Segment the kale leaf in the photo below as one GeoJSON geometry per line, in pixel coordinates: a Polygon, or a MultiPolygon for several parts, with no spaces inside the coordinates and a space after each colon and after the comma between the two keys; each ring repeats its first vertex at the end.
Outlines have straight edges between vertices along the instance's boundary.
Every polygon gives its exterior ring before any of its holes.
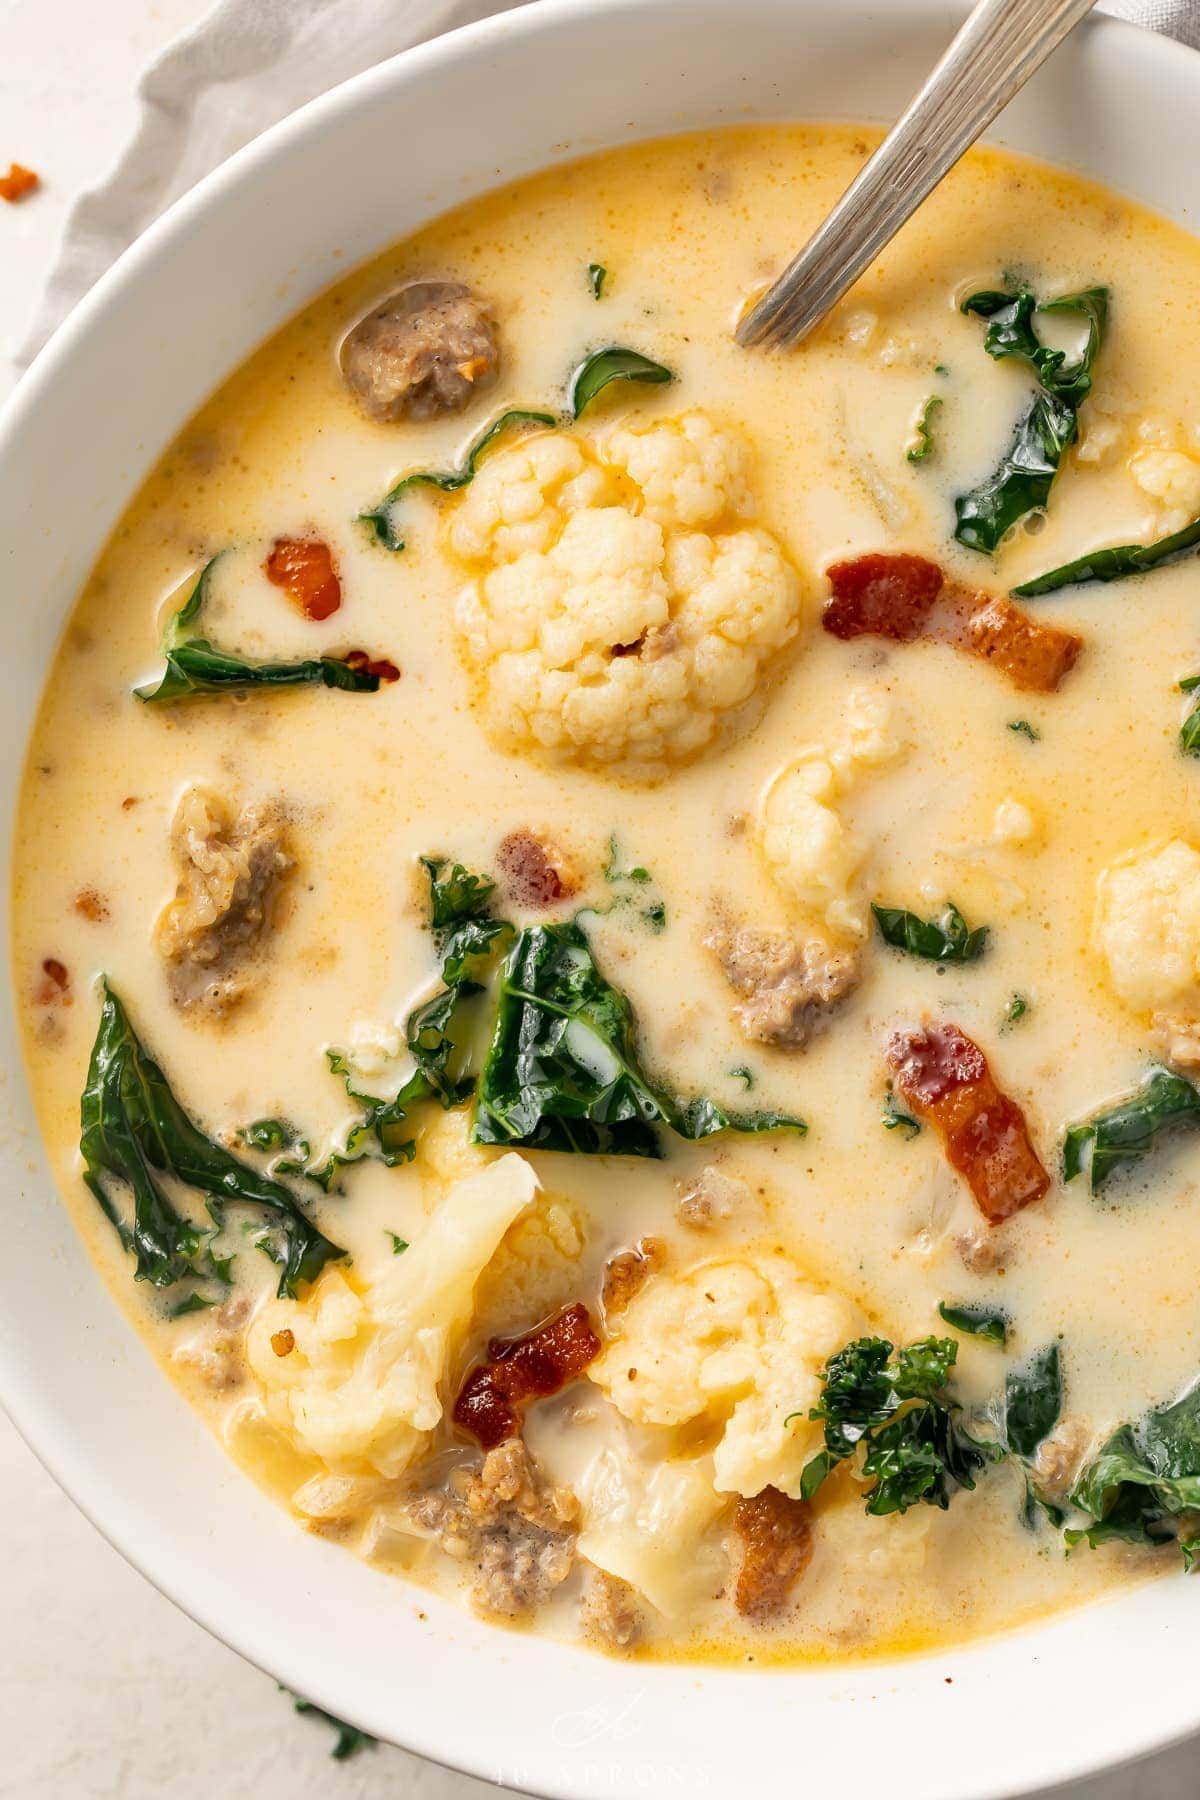
{"type": "Polygon", "coordinates": [[[611,347],[590,354],[575,370],[569,384],[567,402],[571,417],[577,420],[605,387],[618,380],[652,384],[670,383],[674,378],[671,371],[634,350],[618,347],[611,347]]]}
{"type": "Polygon", "coordinates": [[[1037,597],[1073,585],[1094,582],[1106,583],[1145,573],[1169,563],[1200,546],[1200,519],[1196,519],[1174,533],[1148,545],[1129,544],[1094,551],[1048,571],[1013,588],[1012,594],[1023,597],[1037,597]]]}
{"type": "MultiPolygon", "coordinates": [[[[366,1748],[374,1747],[377,1741],[367,1733],[345,1722],[312,1703],[293,1694],[292,1697],[296,1713],[315,1718],[329,1727],[336,1733],[336,1740],[330,1752],[333,1759],[340,1761],[347,1760],[366,1748]]],[[[290,1690],[281,1689],[284,1693],[290,1690]]]]}
{"type": "Polygon", "coordinates": [[[526,928],[518,937],[503,966],[494,1029],[480,1081],[474,1132],[475,1142],[571,1152],[655,1157],[662,1154],[657,1127],[663,1126],[692,1141],[726,1129],[753,1132],[789,1127],[803,1132],[803,1120],[777,1113],[734,1114],[705,1098],[684,1102],[670,1098],[652,1086],[639,1065],[634,1017],[629,1000],[601,976],[584,932],[576,921],[526,928]]]}
{"type": "Polygon", "coordinates": [[[659,935],[667,928],[667,911],[663,898],[649,898],[645,890],[654,882],[650,870],[641,864],[623,867],[618,838],[614,833],[609,839],[607,860],[602,864],[601,873],[606,884],[619,890],[608,904],[584,909],[598,916],[631,909],[652,934],[659,935]]]}
{"type": "Polygon", "coordinates": [[[210,578],[218,556],[204,564],[188,597],[169,622],[160,645],[167,664],[157,683],[134,688],[135,697],[146,703],[172,702],[188,697],[263,688],[315,684],[356,692],[376,692],[381,678],[360,655],[336,658],[329,656],[286,662],[252,663],[215,646],[205,638],[191,635],[207,598],[210,578]]]}
{"type": "Polygon", "coordinates": [[[1200,1509],[1200,1381],[1173,1402],[1117,1429],[1081,1473],[1069,1498],[1092,1522],[1066,1532],[1068,1544],[1085,1539],[1094,1546],[1113,1538],[1152,1546],[1178,1540],[1187,1568],[1193,1567],[1199,1545],[1194,1530],[1180,1529],[1179,1515],[1200,1509]]]}
{"type": "Polygon", "coordinates": [[[894,1354],[894,1345],[884,1338],[863,1338],[850,1343],[826,1362],[821,1402],[807,1416],[824,1422],[825,1448],[805,1466],[801,1481],[802,1497],[811,1499],[833,1468],[863,1446],[862,1474],[875,1479],[866,1496],[866,1511],[877,1516],[903,1511],[921,1502],[945,1509],[958,1489],[973,1489],[977,1472],[1005,1455],[1002,1445],[974,1439],[962,1423],[962,1408],[946,1388],[958,1354],[955,1342],[930,1336],[894,1354]]]}
{"type": "Polygon", "coordinates": [[[933,416],[943,404],[942,397],[934,393],[926,399],[914,423],[913,436],[906,449],[906,459],[911,465],[926,461],[933,453],[935,445],[932,433],[933,416]]]}
{"type": "Polygon", "coordinates": [[[1028,512],[1046,506],[1062,457],[1078,435],[1078,410],[1092,387],[1092,373],[1107,323],[1108,290],[1100,286],[1038,304],[1032,292],[1023,285],[1015,291],[985,291],[972,294],[962,304],[961,311],[987,319],[983,348],[994,358],[1020,360],[1034,372],[1039,385],[996,471],[976,488],[956,498],[956,539],[967,547],[991,554],[1006,534],[1028,512]],[[1033,321],[1037,313],[1075,314],[1087,322],[1087,339],[1079,356],[1069,362],[1064,352],[1042,344],[1033,321]]]}
{"type": "Polygon", "coordinates": [[[587,267],[587,279],[593,298],[599,300],[602,296],[604,286],[608,272],[605,266],[597,263],[589,263],[587,267]]]}
{"type": "Polygon", "coordinates": [[[943,1301],[938,1304],[938,1312],[943,1321],[958,1331],[1002,1346],[1006,1343],[1008,1326],[1007,1315],[999,1309],[981,1305],[957,1305],[943,1301]]]}
{"type": "Polygon", "coordinates": [[[1061,1415],[1063,1392],[1061,1349],[1055,1341],[1032,1354],[1022,1366],[1007,1373],[999,1421],[1004,1442],[1023,1473],[1025,1485],[1022,1519],[1027,1528],[1034,1530],[1042,1513],[1055,1527],[1061,1526],[1066,1516],[1062,1507],[1043,1493],[1034,1474],[1033,1460],[1042,1442],[1053,1430],[1061,1415]]]}
{"type": "Polygon", "coordinates": [[[1060,1345],[1055,1341],[1036,1352],[1018,1369],[1010,1370],[1006,1378],[1004,1401],[1004,1439],[1011,1453],[1025,1461],[1031,1461],[1042,1442],[1057,1423],[1061,1412],[1063,1388],[1060,1345]]]}
{"type": "Polygon", "coordinates": [[[1086,1172],[1091,1192],[1097,1194],[1120,1165],[1138,1160],[1153,1148],[1161,1133],[1177,1126],[1200,1124],[1200,1091],[1182,1076],[1160,1065],[1150,1070],[1137,1090],[1124,1101],[1068,1129],[1063,1145],[1063,1180],[1069,1181],[1086,1172]]]}
{"type": "Polygon", "coordinates": [[[413,1158],[416,1146],[407,1114],[416,1103],[434,1098],[447,1110],[465,1103],[474,1090],[474,1079],[465,1069],[461,1043],[465,1003],[482,991],[480,977],[490,956],[513,929],[508,922],[494,918],[489,909],[495,883],[443,859],[421,858],[430,886],[430,927],[441,961],[442,988],[408,1014],[404,1031],[414,1067],[395,1095],[380,1099],[353,1086],[353,1073],[342,1051],[327,1052],[332,1071],[344,1079],[347,1095],[363,1108],[363,1118],[350,1130],[343,1150],[333,1153],[322,1168],[307,1172],[327,1190],[341,1169],[370,1153],[371,1145],[388,1167],[413,1158]]]}
{"type": "Polygon", "coordinates": [[[1027,997],[1018,992],[1014,992],[1006,1005],[1001,1025],[1003,1031],[1020,1022],[1030,1011],[1031,1003],[1027,997]]]}
{"type": "MultiPolygon", "coordinates": [[[[1200,698],[1192,706],[1180,727],[1179,738],[1180,748],[1184,755],[1200,756],[1200,698]]],[[[1191,693],[1200,687],[1200,674],[1182,679],[1178,684],[1180,692],[1191,693]]]]}
{"type": "Polygon", "coordinates": [[[881,1122],[887,1131],[903,1130],[906,1140],[911,1141],[921,1132],[922,1125],[920,1120],[900,1108],[896,1101],[893,1089],[889,1083],[887,1090],[881,1122]]]}
{"type": "Polygon", "coordinates": [[[888,944],[914,956],[943,963],[963,963],[975,960],[984,953],[989,930],[986,926],[969,929],[963,916],[953,902],[948,901],[939,919],[927,922],[907,910],[873,904],[872,910],[880,935],[888,944]]]}
{"type": "Polygon", "coordinates": [[[410,491],[418,487],[429,487],[444,492],[457,491],[470,484],[477,472],[480,459],[502,434],[517,426],[528,425],[553,426],[558,422],[553,414],[523,409],[511,409],[506,411],[479,435],[469,447],[460,468],[448,471],[415,471],[401,478],[374,507],[358,515],[360,521],[371,526],[378,541],[389,551],[398,552],[405,550],[406,541],[400,531],[395,512],[398,502],[410,491]]]}
{"type": "Polygon", "coordinates": [[[188,1276],[219,1275],[219,1266],[200,1257],[207,1234],[178,1213],[157,1178],[164,1174],[204,1194],[211,1221],[220,1230],[227,1206],[238,1201],[265,1210],[270,1228],[254,1241],[281,1267],[279,1295],[294,1296],[299,1282],[314,1280],[326,1263],[346,1254],[316,1229],[285,1186],[259,1173],[201,1132],[177,1101],[161,1069],[144,1050],[117,995],[103,978],[101,1016],[81,1105],[81,1151],[85,1166],[84,1180],[136,1261],[136,1277],[162,1289],[188,1276]],[[126,1223],[106,1183],[114,1180],[129,1188],[133,1198],[133,1221],[126,1223]]]}

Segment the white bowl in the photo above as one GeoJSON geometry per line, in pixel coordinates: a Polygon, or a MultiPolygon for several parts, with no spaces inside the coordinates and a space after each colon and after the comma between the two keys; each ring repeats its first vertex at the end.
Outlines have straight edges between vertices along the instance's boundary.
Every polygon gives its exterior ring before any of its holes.
{"type": "MultiPolygon", "coordinates": [[[[741,1797],[781,1778],[821,1793],[874,1789],[894,1800],[973,1800],[1025,1792],[1141,1754],[1200,1726],[1200,1608],[1189,1582],[1169,1578],[1033,1630],[919,1659],[779,1672],[629,1665],[497,1630],[388,1578],[297,1527],[233,1468],[129,1331],[77,1242],[44,1163],[23,1078],[10,998],[0,1018],[0,1057],[12,1076],[0,1093],[0,1184],[6,1197],[0,1273],[0,1390],[18,1426],[55,1476],[109,1539],[192,1616],[290,1687],[370,1732],[486,1778],[552,1796],[632,1796],[648,1790],[741,1797]]],[[[552,162],[619,141],[750,117],[894,117],[951,35],[961,7],[918,0],[547,0],[402,55],[302,110],[219,169],[139,241],[69,320],[17,390],[0,420],[0,588],[7,695],[0,723],[0,828],[8,845],[22,756],[44,672],[71,602],[118,513],[170,437],[232,367],[331,279],[457,201],[552,162]]],[[[1084,26],[1006,114],[997,135],[1018,148],[1085,171],[1187,223],[1200,193],[1200,165],[1189,124],[1200,107],[1200,56],[1107,19],[1084,26]]]]}

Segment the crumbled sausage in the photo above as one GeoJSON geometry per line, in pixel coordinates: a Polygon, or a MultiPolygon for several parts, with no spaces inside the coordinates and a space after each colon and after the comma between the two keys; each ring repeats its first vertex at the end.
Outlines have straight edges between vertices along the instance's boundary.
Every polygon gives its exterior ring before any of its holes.
{"type": "Polygon", "coordinates": [[[577,1302],[529,1332],[510,1340],[494,1338],[488,1343],[488,1360],[472,1368],[461,1386],[453,1411],[454,1422],[489,1450],[520,1432],[525,1406],[531,1399],[549,1397],[579,1377],[600,1352],[601,1342],[593,1328],[586,1305],[577,1302]]]}
{"type": "Polygon", "coordinates": [[[15,203],[35,191],[40,185],[40,178],[34,170],[15,162],[11,162],[7,175],[0,177],[0,199],[10,203],[15,203]]]}
{"type": "Polygon", "coordinates": [[[800,1048],[808,1043],[824,1016],[853,990],[860,978],[859,959],[852,949],[836,949],[825,940],[790,930],[771,931],[720,925],[704,941],[715,954],[732,989],[743,997],[733,1013],[746,1038],[784,1048],[800,1048]]]}
{"type": "Polygon", "coordinates": [[[240,1385],[245,1375],[244,1348],[244,1329],[251,1310],[250,1299],[241,1295],[232,1296],[220,1306],[198,1316],[200,1322],[193,1336],[173,1351],[172,1360],[192,1372],[207,1386],[215,1391],[227,1391],[240,1385]]]}
{"type": "Polygon", "coordinates": [[[580,1619],[583,1635],[598,1647],[611,1651],[625,1651],[634,1647],[643,1635],[646,1619],[635,1591],[627,1582],[597,1567],[590,1567],[582,1601],[580,1619]]]}
{"type": "Polygon", "coordinates": [[[286,844],[286,825],[277,805],[248,805],[236,820],[224,800],[200,787],[192,787],[181,798],[171,829],[171,845],[179,876],[176,895],[160,916],[155,929],[156,946],[165,960],[174,1000],[182,1007],[202,1004],[219,1015],[236,1005],[250,990],[252,975],[250,964],[270,929],[278,888],[294,863],[286,844]]]}
{"type": "Polygon", "coordinates": [[[1067,1417],[1059,1420],[1052,1432],[1042,1440],[1030,1464],[1030,1472],[1036,1489],[1050,1501],[1059,1502],[1065,1500],[1073,1485],[1090,1445],[1093,1434],[1082,1419],[1067,1417]]]}
{"type": "Polygon", "coordinates": [[[676,1216],[681,1223],[695,1230],[709,1230],[726,1223],[739,1213],[744,1213],[753,1201],[753,1194],[748,1184],[739,1178],[727,1175],[711,1165],[706,1165],[692,1181],[678,1184],[679,1197],[676,1206],[676,1216]]]}
{"type": "Polygon", "coordinates": [[[1007,1253],[1003,1240],[998,1240],[992,1229],[973,1228],[956,1235],[954,1245],[965,1268],[971,1273],[980,1274],[992,1273],[1003,1265],[1007,1253]]]}
{"type": "Polygon", "coordinates": [[[744,1547],[733,1599],[738,1613],[756,1623],[763,1623],[783,1610],[797,1582],[807,1570],[813,1554],[812,1511],[807,1501],[793,1499],[769,1485],[754,1497],[739,1499],[734,1514],[734,1528],[744,1547]]]}
{"type": "Polygon", "coordinates": [[[516,1618],[541,1606],[572,1570],[579,1504],[569,1489],[545,1485],[522,1440],[515,1437],[488,1452],[479,1466],[455,1468],[445,1486],[419,1493],[406,1505],[407,1518],[413,1527],[436,1540],[443,1551],[457,1561],[474,1561],[475,1571],[472,1598],[480,1612],[516,1618]]]}
{"type": "Polygon", "coordinates": [[[478,393],[495,379],[499,364],[499,349],[491,309],[464,285],[456,282],[417,282],[392,295],[353,328],[342,344],[341,365],[344,378],[370,417],[390,424],[405,418],[423,420],[463,410],[478,393]]]}
{"type": "Polygon", "coordinates": [[[505,890],[516,905],[531,909],[546,909],[578,892],[578,882],[566,868],[563,859],[554,846],[545,842],[531,830],[519,829],[507,834],[499,845],[496,861],[504,881],[505,890]]]}
{"type": "Polygon", "coordinates": [[[662,1240],[652,1237],[644,1237],[633,1248],[619,1253],[610,1259],[605,1266],[601,1298],[606,1316],[623,1309],[641,1288],[649,1274],[662,1267],[665,1260],[666,1248],[662,1240]]]}

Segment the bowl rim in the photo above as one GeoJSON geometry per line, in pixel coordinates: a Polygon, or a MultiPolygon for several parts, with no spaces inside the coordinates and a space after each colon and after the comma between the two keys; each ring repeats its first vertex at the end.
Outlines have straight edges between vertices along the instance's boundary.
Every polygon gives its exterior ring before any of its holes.
{"type": "MultiPolygon", "coordinates": [[[[267,165],[286,161],[296,146],[318,136],[367,98],[420,81],[437,81],[440,72],[466,59],[483,57],[501,39],[520,46],[559,22],[661,10],[668,0],[533,0],[402,51],[307,102],[233,154],[164,211],[118,258],[54,332],[0,407],[0,466],[8,445],[59,382],[99,322],[120,312],[129,291],[203,220],[219,212],[227,198],[267,165]]],[[[188,1616],[252,1664],[371,1732],[441,1766],[484,1780],[499,1779],[481,1744],[449,1749],[443,1728],[410,1715],[401,1741],[380,1718],[346,1703],[301,1669],[298,1647],[283,1640],[268,1641],[229,1605],[225,1589],[206,1593],[164,1542],[138,1542],[136,1513],[116,1485],[99,1484],[69,1425],[41,1399],[36,1383],[6,1358],[0,1337],[0,1398],[22,1439],[71,1500],[124,1559],[188,1616]]],[[[968,1788],[972,1800],[997,1800],[1126,1766],[1200,1730],[1200,1695],[1162,1715],[1149,1708],[1125,1734],[1126,1748],[1116,1756],[1082,1746],[1043,1760],[1033,1781],[1018,1787],[980,1777],[968,1788]]],[[[1188,80],[1200,95],[1200,55],[1179,42],[1107,14],[1094,14],[1077,29],[1091,41],[1110,42],[1119,53],[1173,72],[1186,68],[1188,80]]],[[[950,31],[968,10],[969,0],[897,0],[896,11],[944,21],[950,31]]],[[[549,1797],[601,1792],[558,1777],[548,1786],[522,1781],[520,1791],[549,1797]]],[[[796,1678],[799,1671],[762,1669],[750,1679],[764,1687],[796,1678]]],[[[1026,1640],[1049,1641],[1057,1622],[1017,1628],[1026,1640]]],[[[646,1686],[659,1681],[660,1664],[626,1664],[646,1686]]],[[[985,1656],[999,1640],[991,1637],[954,1653],[960,1658],[985,1656]]],[[[906,1664],[944,1659],[945,1651],[900,1659],[906,1664]]],[[[503,1655],[505,1635],[491,1628],[495,1654],[503,1655]]],[[[280,325],[298,309],[294,301],[281,312],[280,325]]],[[[686,11],[690,0],[672,0],[678,12],[686,11]]]]}

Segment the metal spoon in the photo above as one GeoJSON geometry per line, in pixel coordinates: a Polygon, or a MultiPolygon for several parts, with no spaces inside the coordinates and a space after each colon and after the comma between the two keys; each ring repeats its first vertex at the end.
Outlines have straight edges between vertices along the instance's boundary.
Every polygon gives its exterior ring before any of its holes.
{"type": "Polygon", "coordinates": [[[930,192],[1094,4],[1096,0],[980,0],[910,106],[803,249],[737,326],[736,339],[740,345],[792,346],[807,336],[872,262],[930,192]]]}

